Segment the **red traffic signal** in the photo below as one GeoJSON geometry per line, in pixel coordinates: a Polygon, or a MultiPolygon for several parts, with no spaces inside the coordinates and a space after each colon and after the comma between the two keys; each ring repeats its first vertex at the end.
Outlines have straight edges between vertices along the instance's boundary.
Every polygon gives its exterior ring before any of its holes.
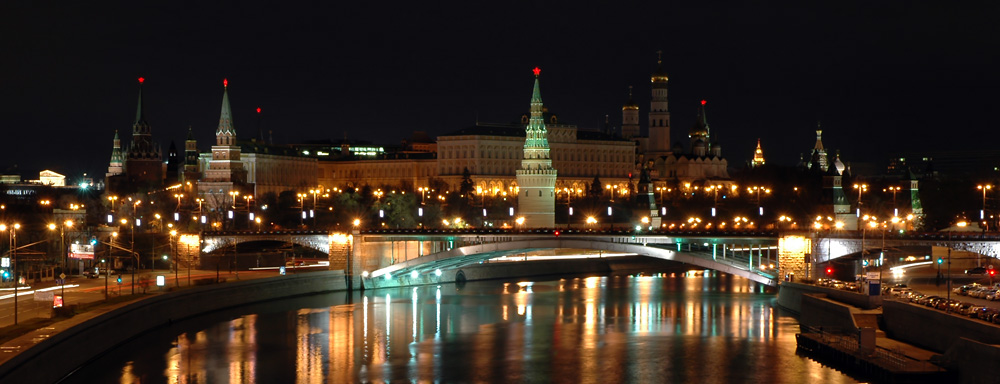
{"type": "Polygon", "coordinates": [[[828,275],[832,275],[834,271],[832,267],[827,267],[826,270],[826,274],[828,275]]]}
{"type": "Polygon", "coordinates": [[[996,272],[996,270],[994,269],[989,269],[988,272],[989,276],[991,277],[995,276],[996,272]]]}
{"type": "Polygon", "coordinates": [[[556,230],[553,232],[554,236],[558,237],[560,235],[560,231],[558,230],[556,230]]]}

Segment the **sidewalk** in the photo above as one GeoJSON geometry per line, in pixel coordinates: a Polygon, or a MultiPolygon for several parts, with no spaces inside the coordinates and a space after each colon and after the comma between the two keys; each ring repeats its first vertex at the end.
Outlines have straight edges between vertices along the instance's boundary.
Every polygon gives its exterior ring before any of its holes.
{"type": "MultiPolygon", "coordinates": [[[[69,318],[58,318],[50,319],[52,311],[48,302],[43,303],[47,309],[47,316],[26,317],[26,312],[19,311],[19,326],[13,326],[12,315],[0,331],[0,336],[6,331],[14,331],[27,325],[31,328],[7,341],[0,344],[0,365],[9,360],[19,353],[28,349],[39,342],[74,326],[118,308],[165,293],[178,289],[189,287],[204,279],[215,280],[217,276],[222,283],[238,281],[236,273],[218,272],[211,270],[191,270],[189,282],[187,271],[179,273],[176,282],[172,273],[167,277],[165,286],[159,287],[152,285],[144,295],[138,285],[135,295],[131,297],[130,275],[122,275],[121,297],[113,293],[105,303],[104,279],[69,278],[67,283],[74,284],[87,280],[91,283],[99,280],[100,286],[89,283],[87,287],[67,288],[66,294],[70,299],[68,305],[84,309],[69,318]]],[[[239,280],[257,279],[278,276],[277,271],[266,270],[262,271],[239,271],[239,280]]],[[[109,291],[119,290],[116,278],[109,280],[109,291]]],[[[59,285],[39,283],[33,286],[30,291],[59,285]]],[[[140,274],[150,274],[150,271],[136,271],[137,281],[140,274]]],[[[27,302],[25,298],[20,296],[19,304],[27,302]]],[[[5,306],[13,307],[12,301],[5,306]]]]}

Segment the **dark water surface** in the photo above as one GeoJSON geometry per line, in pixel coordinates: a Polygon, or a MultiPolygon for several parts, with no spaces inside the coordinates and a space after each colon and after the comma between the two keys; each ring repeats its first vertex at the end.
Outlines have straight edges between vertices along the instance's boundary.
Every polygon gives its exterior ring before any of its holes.
{"type": "Polygon", "coordinates": [[[143,336],[100,357],[65,380],[69,383],[296,383],[392,382],[663,383],[842,383],[856,380],[796,353],[794,334],[798,331],[798,320],[776,308],[774,293],[764,293],[761,286],[741,278],[720,274],[710,276],[596,277],[553,280],[469,282],[463,286],[447,285],[331,294],[239,308],[179,323],[143,336]]]}

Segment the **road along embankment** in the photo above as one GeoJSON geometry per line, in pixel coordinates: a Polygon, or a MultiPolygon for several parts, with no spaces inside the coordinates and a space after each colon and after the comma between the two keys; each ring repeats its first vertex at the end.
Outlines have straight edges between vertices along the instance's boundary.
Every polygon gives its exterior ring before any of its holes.
{"type": "Polygon", "coordinates": [[[161,294],[130,303],[87,319],[58,333],[51,334],[33,346],[18,353],[0,366],[0,383],[43,383],[56,382],[104,351],[109,350],[147,331],[185,319],[219,310],[271,300],[342,290],[346,290],[346,280],[342,271],[319,271],[298,274],[204,286],[161,294]]]}

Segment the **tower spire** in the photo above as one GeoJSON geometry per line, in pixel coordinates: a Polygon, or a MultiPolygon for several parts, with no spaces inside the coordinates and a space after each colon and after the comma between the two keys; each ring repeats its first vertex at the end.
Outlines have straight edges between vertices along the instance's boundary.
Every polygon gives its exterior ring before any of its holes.
{"type": "Polygon", "coordinates": [[[551,228],[555,226],[554,219],[554,190],[557,172],[552,166],[547,130],[545,126],[543,114],[544,109],[540,91],[539,79],[540,69],[536,67],[533,71],[535,78],[530,105],[530,116],[525,131],[526,138],[523,148],[523,156],[520,169],[516,170],[516,177],[519,189],[518,208],[524,220],[524,227],[534,227],[551,228]]]}
{"type": "Polygon", "coordinates": [[[113,147],[108,170],[106,174],[108,177],[122,174],[124,172],[123,165],[124,160],[118,130],[115,130],[115,133],[113,141],[113,147]]]}
{"type": "Polygon", "coordinates": [[[757,140],[757,145],[751,165],[751,167],[757,167],[765,165],[765,160],[763,154],[760,141],[760,137],[757,140]]]}
{"type": "Polygon", "coordinates": [[[232,114],[228,94],[228,79],[223,79],[224,91],[219,121],[216,133],[218,145],[234,145],[236,133],[232,119],[232,114]]]}
{"type": "Polygon", "coordinates": [[[144,117],[144,105],[142,99],[142,86],[145,80],[142,76],[138,78],[139,88],[138,99],[136,117],[133,125],[147,124],[144,117]]]}

